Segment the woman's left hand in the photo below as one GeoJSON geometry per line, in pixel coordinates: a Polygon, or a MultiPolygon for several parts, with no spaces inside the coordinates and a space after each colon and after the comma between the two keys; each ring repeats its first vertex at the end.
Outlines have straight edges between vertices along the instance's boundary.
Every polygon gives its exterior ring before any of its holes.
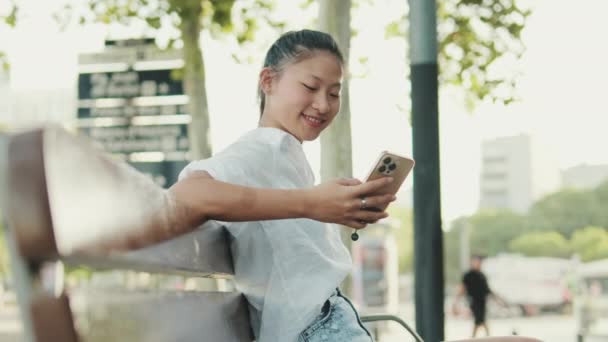
{"type": "Polygon", "coordinates": [[[338,179],[321,184],[310,189],[307,203],[308,209],[306,212],[307,217],[319,221],[344,225],[357,229],[365,228],[368,223],[373,223],[388,216],[387,212],[381,211],[373,211],[368,208],[381,207],[385,207],[397,198],[390,194],[365,196],[374,192],[392,181],[392,178],[388,177],[363,183],[356,179],[338,179]]]}

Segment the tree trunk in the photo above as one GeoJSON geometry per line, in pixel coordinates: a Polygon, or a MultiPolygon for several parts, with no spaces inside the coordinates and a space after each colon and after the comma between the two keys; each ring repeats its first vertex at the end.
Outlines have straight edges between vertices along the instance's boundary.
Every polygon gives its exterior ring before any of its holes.
{"type": "Polygon", "coordinates": [[[189,1],[187,5],[183,6],[180,12],[181,22],[180,26],[181,36],[183,43],[183,54],[185,65],[185,69],[183,82],[188,99],[188,110],[192,120],[189,126],[189,136],[191,156],[192,159],[203,159],[211,156],[211,148],[209,140],[209,114],[205,82],[205,73],[203,56],[199,41],[202,28],[200,19],[202,11],[201,1],[189,1]]]}
{"type": "MultiPolygon", "coordinates": [[[[350,18],[351,0],[320,0],[319,5],[319,29],[332,35],[340,47],[344,57],[345,73],[341,93],[341,110],[332,123],[321,135],[321,181],[342,177],[352,177],[352,150],[350,116],[349,84],[348,65],[351,35],[350,18]]],[[[342,240],[350,251],[352,244],[351,237],[352,229],[342,226],[342,240]]],[[[347,295],[351,295],[351,280],[350,275],[343,283],[342,288],[347,295]]]]}
{"type": "MultiPolygon", "coordinates": [[[[200,34],[202,30],[201,18],[202,14],[202,2],[198,0],[172,0],[171,5],[178,9],[181,21],[179,26],[183,43],[184,70],[183,83],[188,99],[188,111],[191,117],[191,122],[188,129],[188,135],[190,144],[191,160],[208,158],[212,154],[209,137],[209,114],[206,90],[204,62],[200,41],[200,34]]],[[[206,280],[202,280],[199,284],[199,290],[216,291],[221,287],[218,281],[210,278],[206,280]]]]}

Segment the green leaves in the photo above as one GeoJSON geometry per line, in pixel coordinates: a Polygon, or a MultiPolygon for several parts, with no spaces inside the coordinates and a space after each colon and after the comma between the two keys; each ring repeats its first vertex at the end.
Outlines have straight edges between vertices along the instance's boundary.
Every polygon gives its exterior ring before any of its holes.
{"type": "Polygon", "coordinates": [[[457,255],[459,236],[465,224],[469,224],[471,253],[491,256],[505,252],[515,252],[530,256],[570,257],[575,254],[579,255],[582,261],[590,261],[608,257],[608,216],[605,209],[608,205],[608,180],[594,189],[582,190],[565,189],[548,195],[535,202],[526,215],[521,215],[505,210],[483,210],[469,217],[456,220],[446,235],[446,251],[452,255],[457,255]]]}
{"type": "Polygon", "coordinates": [[[405,20],[398,20],[400,21],[395,21],[388,24],[385,29],[385,39],[396,37],[403,37],[407,36],[405,24],[405,20]]]}
{"type": "Polygon", "coordinates": [[[257,29],[257,23],[254,19],[250,18],[248,18],[244,20],[245,27],[242,31],[237,34],[237,41],[241,44],[247,41],[251,41],[253,40],[255,36],[255,32],[257,29]]]}
{"type": "Polygon", "coordinates": [[[470,217],[469,221],[471,226],[470,237],[471,246],[473,254],[488,255],[495,255],[505,250],[509,242],[523,233],[524,229],[525,219],[522,215],[517,214],[508,210],[483,210],[470,217]]]}
{"type": "Polygon", "coordinates": [[[438,33],[440,42],[439,47],[440,81],[455,85],[465,90],[465,98],[471,111],[477,102],[486,99],[507,103],[514,101],[514,84],[517,74],[512,72],[499,72],[493,67],[498,61],[507,56],[513,56],[515,61],[520,58],[524,50],[520,35],[529,12],[521,10],[517,5],[516,0],[503,1],[499,0],[487,0],[483,1],[451,1],[440,7],[438,12],[439,18],[438,33]]]}
{"type": "Polygon", "coordinates": [[[210,2],[213,8],[212,21],[221,27],[223,32],[228,32],[232,31],[232,9],[234,4],[234,0],[211,0],[210,2]]]}
{"type": "Polygon", "coordinates": [[[575,232],[574,233],[571,240],[571,245],[573,253],[578,254],[583,262],[584,262],[608,258],[608,231],[604,228],[593,226],[589,226],[575,232]]]}
{"type": "Polygon", "coordinates": [[[157,16],[152,16],[154,17],[149,17],[145,18],[146,23],[147,23],[151,28],[159,30],[161,26],[161,18],[157,16]]]}
{"type": "MultiPolygon", "coordinates": [[[[516,96],[515,88],[518,75],[514,62],[506,67],[512,67],[510,71],[503,66],[502,72],[496,67],[500,62],[507,59],[517,61],[524,52],[524,46],[521,40],[521,34],[530,11],[520,8],[518,0],[447,0],[437,2],[438,22],[438,56],[440,84],[457,87],[463,90],[468,108],[471,112],[477,103],[486,99],[507,104],[515,100],[516,96]]],[[[387,25],[385,32],[386,37],[407,37],[407,13],[400,19],[387,25]]]]}
{"type": "MultiPolygon", "coordinates": [[[[106,24],[119,23],[124,25],[143,24],[146,32],[139,33],[145,35],[151,35],[160,30],[168,30],[179,31],[179,26],[185,21],[200,20],[202,29],[207,29],[215,36],[228,33],[235,34],[239,43],[251,41],[255,38],[255,32],[259,29],[259,20],[266,20],[272,27],[282,27],[285,23],[273,22],[270,15],[274,7],[274,1],[270,0],[241,1],[231,0],[109,0],[101,2],[96,0],[87,0],[84,5],[78,5],[74,2],[69,3],[60,11],[53,16],[64,27],[72,22],[82,25],[90,23],[101,23],[106,24]],[[234,19],[239,25],[234,26],[234,19]]],[[[176,39],[172,38],[168,41],[171,46],[175,43],[176,39]]]]}
{"type": "Polygon", "coordinates": [[[233,20],[239,24],[235,26],[233,31],[237,38],[237,41],[241,44],[254,41],[256,32],[264,25],[277,30],[282,31],[285,25],[284,22],[278,21],[273,18],[274,1],[270,0],[257,0],[253,1],[248,1],[246,7],[243,2],[239,2],[238,10],[233,10],[233,20]]]}
{"type": "Polygon", "coordinates": [[[608,258],[608,231],[604,228],[593,226],[588,226],[574,232],[571,239],[567,240],[563,235],[555,231],[543,232],[533,232],[522,235],[512,241],[509,245],[509,250],[528,256],[570,257],[572,255],[578,255],[581,261],[586,262],[608,258]]]}
{"type": "MultiPolygon", "coordinates": [[[[0,23],[3,23],[9,27],[12,28],[16,27],[19,10],[15,2],[11,0],[10,4],[9,9],[7,13],[0,13],[0,23]]],[[[4,71],[8,71],[10,67],[8,60],[8,56],[4,52],[0,51],[0,69],[4,71]]]]}
{"type": "Polygon", "coordinates": [[[10,9],[8,14],[6,15],[0,16],[1,20],[6,24],[11,27],[14,28],[17,22],[18,7],[17,6],[13,1],[11,4],[11,9],[10,9]]]}
{"type": "Polygon", "coordinates": [[[509,249],[514,252],[533,257],[537,256],[560,257],[565,258],[569,257],[571,253],[569,241],[562,235],[560,233],[551,231],[553,232],[534,232],[524,234],[516,238],[509,243],[509,249]]]}
{"type": "Polygon", "coordinates": [[[602,204],[598,202],[596,198],[591,191],[574,190],[566,189],[546,196],[542,198],[533,205],[528,214],[528,225],[531,230],[548,231],[556,231],[569,238],[576,230],[591,225],[599,225],[603,224],[599,220],[604,209],[602,204]]]}
{"type": "Polygon", "coordinates": [[[8,71],[10,67],[7,56],[4,52],[0,51],[0,66],[4,72],[8,71]]]}

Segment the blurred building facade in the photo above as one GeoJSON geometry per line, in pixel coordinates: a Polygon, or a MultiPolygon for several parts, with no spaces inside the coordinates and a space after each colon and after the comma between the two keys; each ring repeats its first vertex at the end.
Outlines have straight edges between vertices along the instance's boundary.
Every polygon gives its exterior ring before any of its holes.
{"type": "Polygon", "coordinates": [[[12,88],[11,93],[10,110],[11,114],[8,123],[11,129],[20,129],[51,122],[66,125],[73,123],[75,119],[76,101],[76,94],[74,89],[16,89],[12,88]]]}
{"type": "Polygon", "coordinates": [[[527,134],[521,134],[516,136],[504,137],[482,142],[481,157],[480,201],[479,205],[480,209],[489,208],[499,208],[510,209],[517,212],[525,213],[534,201],[546,194],[558,190],[561,185],[561,173],[550,150],[533,137],[527,134]]]}
{"type": "Polygon", "coordinates": [[[605,164],[601,165],[592,165],[582,164],[562,171],[563,186],[568,188],[581,189],[590,189],[596,187],[601,183],[608,180],[608,165],[605,164]]]}
{"type": "Polygon", "coordinates": [[[64,125],[69,125],[75,121],[76,102],[74,89],[17,89],[10,87],[9,82],[3,83],[0,78],[0,121],[0,125],[11,130],[17,130],[29,128],[38,125],[51,122],[64,125]]]}

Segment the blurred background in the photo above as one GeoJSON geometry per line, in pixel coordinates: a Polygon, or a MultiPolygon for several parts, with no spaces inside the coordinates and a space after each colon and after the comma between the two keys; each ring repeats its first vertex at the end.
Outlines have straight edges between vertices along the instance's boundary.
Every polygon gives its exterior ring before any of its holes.
{"type": "MultiPolygon", "coordinates": [[[[442,229],[444,234],[445,339],[470,337],[472,321],[465,302],[454,297],[472,255],[484,255],[483,269],[490,286],[508,305],[489,304],[489,327],[495,335],[521,334],[556,342],[576,341],[582,334],[608,341],[608,147],[606,96],[608,47],[605,43],[607,2],[603,0],[448,0],[438,1],[439,120],[442,229]]],[[[169,1],[1,0],[0,13],[0,132],[14,132],[45,123],[55,123],[95,141],[99,147],[152,176],[161,186],[169,187],[188,160],[210,156],[258,125],[257,78],[266,50],[280,33],[291,29],[347,27],[350,32],[339,36],[349,42],[349,105],[347,120],[337,123],[351,130],[348,149],[336,151],[322,139],[303,145],[319,182],[330,175],[364,178],[381,150],[412,156],[408,3],[404,0],[347,0],[349,15],[334,8],[338,2],[326,1],[231,0],[221,1],[169,1]],[[197,35],[186,35],[185,20],[175,9],[180,6],[197,9],[197,35]],[[347,162],[329,167],[323,160],[332,153],[351,155],[347,162]],[[197,86],[184,89],[189,75],[198,75],[197,86]],[[193,105],[190,94],[202,94],[205,100],[193,105]],[[205,63],[198,69],[192,66],[197,60],[205,63]]],[[[361,233],[361,240],[351,246],[355,265],[350,285],[351,297],[363,313],[392,312],[414,324],[412,177],[409,177],[389,211],[393,215],[361,233]]],[[[20,328],[5,245],[0,243],[0,341],[17,341],[20,328]]],[[[50,270],[50,280],[71,283],[128,283],[132,286],[190,286],[192,279],[151,280],[144,275],[112,275],[103,280],[94,279],[87,270],[50,270]]],[[[407,335],[391,323],[373,327],[380,341],[405,341],[407,335]]]]}

